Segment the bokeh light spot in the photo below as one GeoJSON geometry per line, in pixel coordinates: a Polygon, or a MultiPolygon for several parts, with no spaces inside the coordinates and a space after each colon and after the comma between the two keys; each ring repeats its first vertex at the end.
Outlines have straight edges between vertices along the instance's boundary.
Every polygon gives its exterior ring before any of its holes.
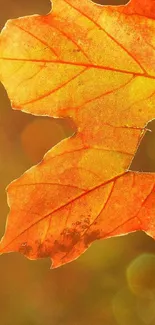
{"type": "Polygon", "coordinates": [[[144,324],[149,325],[154,325],[155,323],[155,299],[148,299],[140,298],[142,299],[138,299],[137,304],[137,314],[138,314],[140,319],[142,320],[144,324]]]}
{"type": "Polygon", "coordinates": [[[145,298],[154,299],[155,299],[155,254],[150,254],[145,253],[147,254],[142,254],[133,260],[129,265],[127,269],[127,277],[128,285],[131,291],[132,292],[137,296],[145,298]]]}
{"type": "Polygon", "coordinates": [[[113,313],[115,317],[116,320],[116,324],[121,325],[142,325],[142,323],[137,314],[135,300],[131,293],[129,292],[128,288],[124,287],[117,292],[112,301],[112,305],[113,313]]]}

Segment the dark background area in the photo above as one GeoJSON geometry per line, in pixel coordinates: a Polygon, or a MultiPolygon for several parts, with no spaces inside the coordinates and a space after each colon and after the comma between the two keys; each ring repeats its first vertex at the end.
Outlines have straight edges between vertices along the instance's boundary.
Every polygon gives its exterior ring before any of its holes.
{"type": "Polygon", "coordinates": [[[114,6],[119,5],[123,5],[127,4],[130,0],[91,0],[92,2],[102,5],[116,5],[114,6]]]}
{"type": "MultiPolygon", "coordinates": [[[[126,236],[104,240],[94,243],[88,251],[77,260],[58,269],[50,270],[50,261],[47,259],[35,261],[30,261],[21,255],[13,253],[8,255],[0,256],[0,324],[5,325],[113,325],[155,325],[155,241],[140,231],[126,236]]],[[[5,188],[11,181],[19,176],[30,167],[40,161],[45,152],[62,139],[74,133],[74,128],[70,119],[57,119],[36,117],[12,110],[4,87],[0,84],[0,205],[0,235],[4,234],[4,228],[8,211],[5,188]]],[[[50,9],[50,2],[46,0],[0,0],[0,27],[3,27],[7,19],[32,14],[46,14],[50,9]]],[[[130,169],[134,170],[155,172],[155,152],[154,148],[155,138],[155,124],[153,120],[147,127],[153,131],[148,131],[143,139],[130,169]]]]}

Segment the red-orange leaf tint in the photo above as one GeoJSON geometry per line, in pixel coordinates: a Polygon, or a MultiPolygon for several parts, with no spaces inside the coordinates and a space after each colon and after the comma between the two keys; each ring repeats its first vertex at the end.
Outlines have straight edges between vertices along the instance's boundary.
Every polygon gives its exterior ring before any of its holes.
{"type": "Polygon", "coordinates": [[[51,256],[53,267],[57,267],[76,258],[87,249],[94,240],[124,234],[138,230],[142,230],[155,238],[155,174],[129,172],[128,169],[141,139],[145,132],[146,123],[155,117],[155,40],[154,1],[133,0],[127,6],[117,7],[101,7],[88,0],[53,0],[53,11],[45,16],[31,16],[8,21],[2,32],[0,42],[0,77],[8,93],[13,108],[37,115],[43,115],[63,117],[70,116],[77,127],[77,133],[73,137],[62,141],[48,152],[41,163],[33,167],[8,187],[8,200],[10,208],[6,230],[0,246],[1,253],[15,251],[19,251],[31,259],[51,256]]]}

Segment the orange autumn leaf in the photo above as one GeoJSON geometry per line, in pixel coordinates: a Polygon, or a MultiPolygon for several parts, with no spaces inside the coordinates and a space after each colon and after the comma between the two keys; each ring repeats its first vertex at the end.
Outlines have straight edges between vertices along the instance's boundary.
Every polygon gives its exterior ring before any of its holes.
{"type": "Polygon", "coordinates": [[[48,152],[40,163],[24,173],[21,177],[10,184],[8,188],[8,201],[10,208],[5,235],[2,239],[0,246],[1,253],[18,251],[31,259],[50,257],[54,268],[73,260],[86,250],[94,240],[124,234],[138,230],[142,230],[155,238],[155,174],[130,172],[129,168],[139,143],[146,131],[145,127],[149,120],[155,118],[155,41],[154,0],[133,0],[126,6],[114,7],[110,6],[102,7],[88,0],[54,0],[52,10],[48,15],[42,16],[35,15],[8,21],[1,34],[0,43],[0,78],[8,93],[13,108],[37,115],[46,115],[54,117],[71,117],[77,127],[76,135],[62,141],[48,152]]]}

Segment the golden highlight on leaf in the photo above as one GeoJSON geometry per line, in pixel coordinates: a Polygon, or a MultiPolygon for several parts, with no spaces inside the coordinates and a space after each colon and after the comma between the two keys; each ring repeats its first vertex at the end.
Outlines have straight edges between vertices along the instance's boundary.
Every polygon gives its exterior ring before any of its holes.
{"type": "Polygon", "coordinates": [[[124,234],[138,230],[142,230],[155,238],[155,200],[155,175],[129,172],[129,167],[139,143],[145,133],[145,125],[155,117],[155,40],[154,1],[133,0],[126,6],[114,7],[110,6],[102,7],[88,0],[54,0],[52,11],[46,16],[30,16],[8,21],[0,36],[0,78],[6,89],[14,109],[37,115],[57,117],[71,117],[77,127],[77,133],[71,138],[63,140],[46,154],[40,164],[34,166],[8,187],[8,200],[10,208],[5,235],[2,239],[0,246],[1,253],[15,251],[19,251],[31,259],[50,257],[54,268],[73,260],[86,250],[94,240],[124,234]]]}

